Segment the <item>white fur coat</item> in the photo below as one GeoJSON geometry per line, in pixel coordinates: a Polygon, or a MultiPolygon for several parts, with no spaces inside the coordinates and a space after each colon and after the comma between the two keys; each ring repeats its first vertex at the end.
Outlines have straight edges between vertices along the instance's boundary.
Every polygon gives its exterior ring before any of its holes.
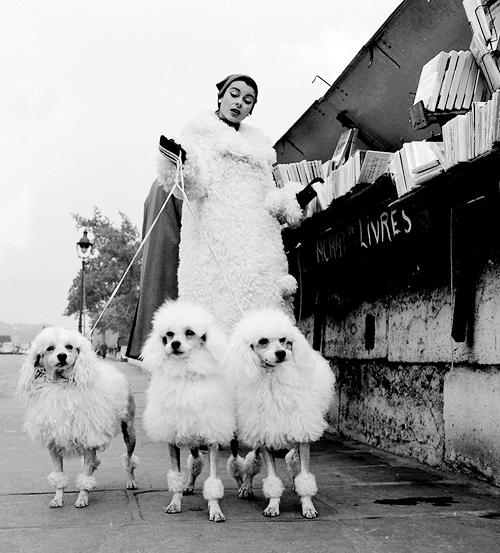
{"type": "MultiPolygon", "coordinates": [[[[219,325],[228,333],[241,317],[241,310],[260,307],[280,307],[291,314],[291,295],[296,291],[296,281],[288,272],[288,264],[281,237],[281,223],[286,222],[293,226],[301,222],[303,215],[295,195],[301,188],[299,183],[280,189],[276,188],[272,176],[271,168],[276,158],[271,142],[258,130],[243,122],[238,131],[221,121],[216,114],[208,112],[199,116],[187,126],[177,140],[187,152],[187,160],[184,167],[185,189],[193,215],[185,201],[183,206],[178,280],[180,298],[200,302],[214,314],[219,325]]],[[[159,180],[169,191],[173,185],[174,165],[160,154],[158,160],[159,180]]]]}

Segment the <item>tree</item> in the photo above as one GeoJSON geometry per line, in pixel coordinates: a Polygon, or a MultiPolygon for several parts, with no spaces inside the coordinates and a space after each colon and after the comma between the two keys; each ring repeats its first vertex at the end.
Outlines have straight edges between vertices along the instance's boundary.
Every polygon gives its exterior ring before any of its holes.
{"type": "MultiPolygon", "coordinates": [[[[120,228],[115,228],[108,218],[95,206],[93,217],[88,219],[76,214],[72,214],[78,228],[85,228],[94,235],[94,239],[91,256],[85,267],[85,278],[86,306],[92,327],[97,320],[116,286],[128,267],[140,244],[139,232],[126,215],[120,212],[121,222],[120,228]]],[[[129,337],[139,292],[141,257],[135,261],[112,301],[105,311],[96,328],[103,333],[108,329],[118,333],[122,337],[129,337]]],[[[63,314],[67,316],[79,316],[82,302],[81,269],[72,284],[68,294],[68,304],[63,314]]]]}

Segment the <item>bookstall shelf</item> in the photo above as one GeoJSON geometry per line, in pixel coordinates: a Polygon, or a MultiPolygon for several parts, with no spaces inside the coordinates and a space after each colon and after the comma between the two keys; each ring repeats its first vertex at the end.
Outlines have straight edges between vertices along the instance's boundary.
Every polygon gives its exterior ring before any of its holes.
{"type": "Polygon", "coordinates": [[[376,183],[369,185],[358,185],[347,194],[333,201],[327,209],[305,220],[298,229],[285,229],[283,235],[287,252],[313,240],[352,219],[380,208],[388,209],[408,205],[443,205],[451,208],[473,202],[485,196],[498,198],[500,194],[500,146],[496,145],[493,149],[467,162],[458,164],[452,167],[402,196],[398,197],[394,183],[390,175],[386,173],[377,179],[376,183]]]}

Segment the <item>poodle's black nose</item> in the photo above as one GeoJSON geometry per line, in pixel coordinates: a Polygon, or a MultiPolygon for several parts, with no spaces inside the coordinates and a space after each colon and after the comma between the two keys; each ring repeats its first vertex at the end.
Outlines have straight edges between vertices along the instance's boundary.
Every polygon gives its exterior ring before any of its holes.
{"type": "Polygon", "coordinates": [[[284,361],[284,360],[286,356],[286,351],[284,350],[277,350],[275,354],[278,361],[280,362],[284,361]]]}
{"type": "Polygon", "coordinates": [[[61,353],[57,354],[57,357],[60,362],[65,362],[67,358],[67,354],[65,353],[61,353]]]}
{"type": "Polygon", "coordinates": [[[172,341],[171,343],[171,347],[174,351],[178,349],[181,345],[182,344],[178,341],[172,341]]]}

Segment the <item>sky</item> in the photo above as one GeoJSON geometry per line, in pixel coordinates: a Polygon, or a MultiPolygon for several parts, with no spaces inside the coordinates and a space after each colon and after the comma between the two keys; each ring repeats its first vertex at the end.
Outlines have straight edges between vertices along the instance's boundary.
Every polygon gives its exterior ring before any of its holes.
{"type": "Polygon", "coordinates": [[[223,0],[2,0],[0,7],[0,322],[15,324],[38,324],[77,327],[76,319],[63,316],[70,287],[81,266],[75,246],[82,234],[71,214],[92,217],[95,205],[118,227],[121,211],[141,230],[144,201],[155,178],[155,160],[159,135],[175,136],[189,119],[202,111],[216,108],[216,83],[231,73],[249,73],[259,85],[259,101],[248,123],[263,129],[275,143],[317,99],[321,97],[335,80],[392,13],[402,0],[359,0],[354,4],[341,0],[249,0],[242,2],[223,0]]]}

